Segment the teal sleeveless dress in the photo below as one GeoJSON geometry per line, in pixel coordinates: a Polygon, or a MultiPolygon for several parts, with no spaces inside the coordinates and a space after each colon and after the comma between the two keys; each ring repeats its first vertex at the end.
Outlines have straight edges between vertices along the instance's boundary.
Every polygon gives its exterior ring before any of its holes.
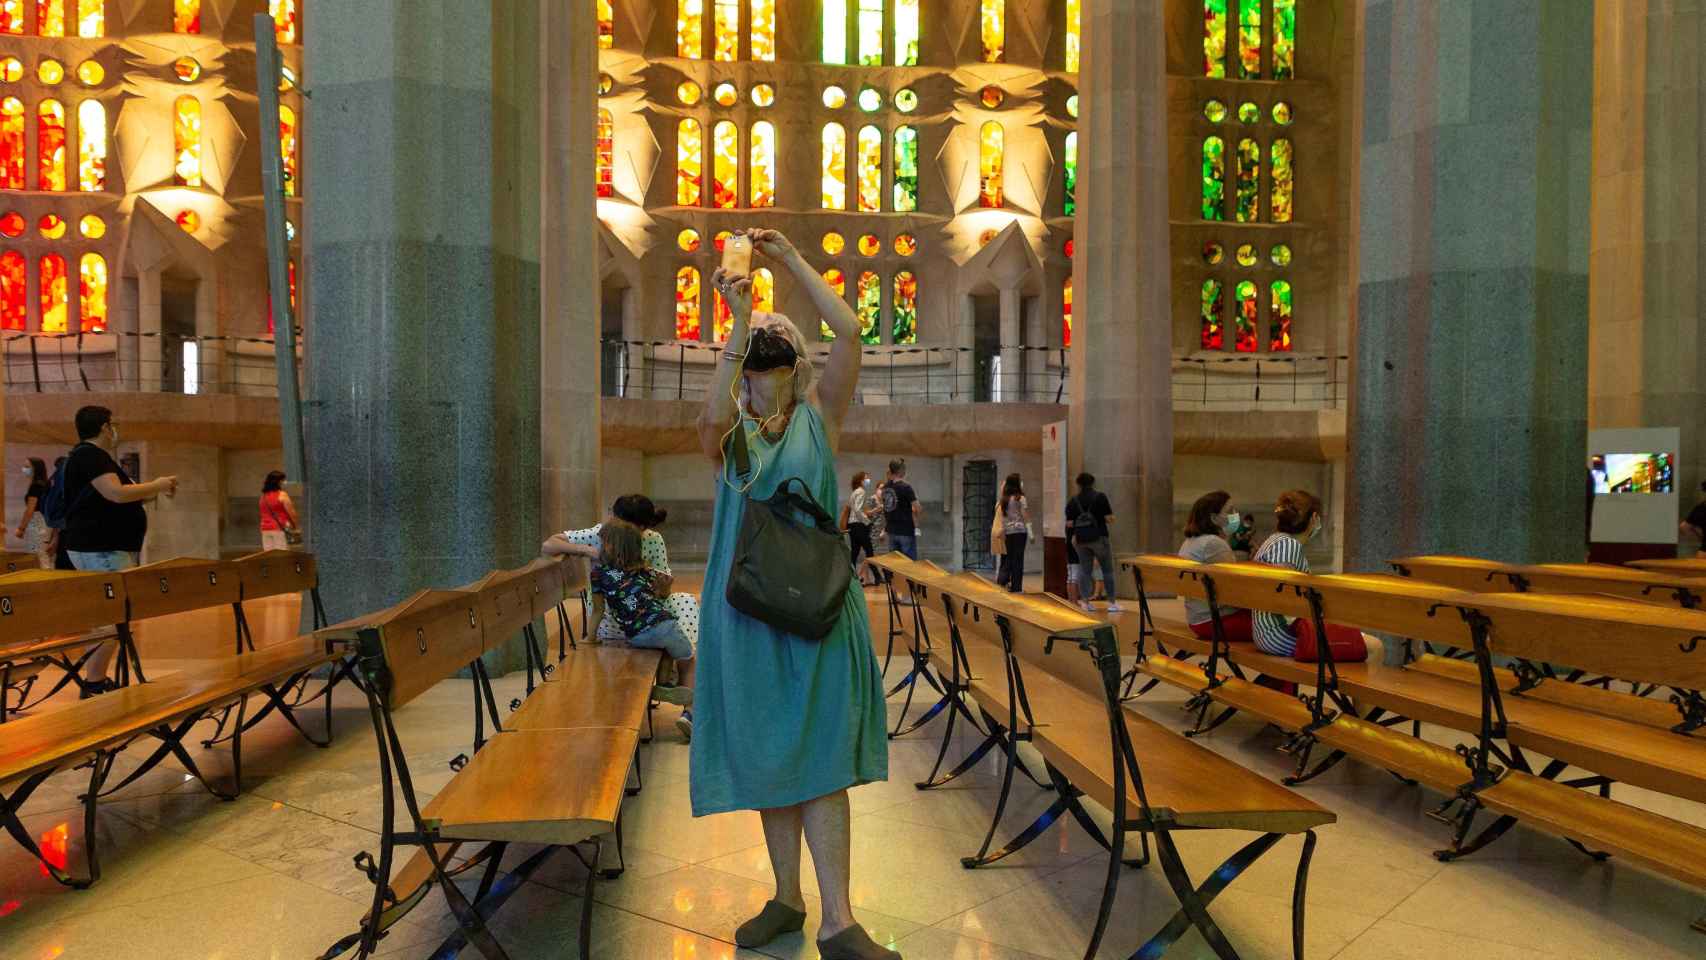
{"type": "MultiPolygon", "coordinates": [[[[712,536],[700,608],[700,632],[690,764],[690,787],[693,816],[794,805],[861,784],[887,779],[886,711],[879,668],[872,644],[865,596],[856,578],[848,585],[840,624],[826,637],[814,642],[784,633],[736,611],[726,602],[725,592],[746,499],[739,491],[732,462],[725,462],[717,488],[712,536]]],[[[760,500],[771,497],[781,482],[797,476],[832,517],[839,509],[834,459],[820,414],[813,405],[801,402],[779,442],[768,441],[752,424],[743,422],[757,475],[747,495],[760,500]]]]}

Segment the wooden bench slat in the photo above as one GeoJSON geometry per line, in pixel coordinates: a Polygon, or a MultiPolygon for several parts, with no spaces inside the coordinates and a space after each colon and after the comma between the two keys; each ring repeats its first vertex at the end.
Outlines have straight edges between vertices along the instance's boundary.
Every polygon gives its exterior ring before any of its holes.
{"type": "Polygon", "coordinates": [[[391,676],[390,705],[395,709],[430,689],[481,655],[484,650],[484,637],[480,622],[478,594],[451,590],[426,590],[418,593],[392,610],[396,611],[381,619],[362,624],[360,628],[377,630],[391,676]]]}
{"type": "Polygon", "coordinates": [[[637,729],[605,728],[510,730],[494,735],[422,811],[423,820],[446,838],[571,845],[612,831],[623,799],[629,769],[638,743],[637,729]]]}
{"type": "Polygon", "coordinates": [[[1706,577],[1706,558],[1694,557],[1687,558],[1651,559],[1630,561],[1629,565],[1642,569],[1679,573],[1684,575],[1706,577]]]}
{"type": "MultiPolygon", "coordinates": [[[[1679,714],[1675,707],[1659,698],[1643,697],[1584,684],[1549,679],[1519,695],[1525,700],[1548,702],[1667,731],[1678,723],[1679,714]]],[[[1478,668],[1470,661],[1425,654],[1408,665],[1407,670],[1432,674],[1473,686],[1479,685],[1478,668]]],[[[1514,672],[1505,667],[1497,667],[1494,671],[1503,692],[1511,694],[1520,683],[1514,672]]]]}
{"type": "Polygon", "coordinates": [[[0,617],[0,643],[12,644],[52,635],[79,634],[126,621],[125,581],[119,572],[84,572],[32,569],[0,576],[0,611],[11,611],[0,617]]]}
{"type": "Polygon", "coordinates": [[[242,580],[235,564],[222,561],[180,557],[128,568],[119,574],[124,580],[127,599],[127,616],[129,620],[141,620],[239,602],[242,598],[242,580]]]}
{"type": "Polygon", "coordinates": [[[643,723],[661,655],[659,651],[589,645],[570,652],[553,673],[553,679],[533,691],[506,723],[506,729],[562,729],[580,727],[615,727],[639,730],[643,723]]]}
{"type": "Polygon", "coordinates": [[[315,554],[303,551],[281,550],[265,550],[238,558],[231,562],[236,569],[242,588],[244,600],[302,592],[317,587],[317,558],[315,554]]]}

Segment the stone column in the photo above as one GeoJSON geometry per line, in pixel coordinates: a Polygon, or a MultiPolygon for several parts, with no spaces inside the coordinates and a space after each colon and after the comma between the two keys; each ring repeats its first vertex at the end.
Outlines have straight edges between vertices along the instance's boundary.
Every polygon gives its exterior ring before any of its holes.
{"type": "Polygon", "coordinates": [[[1020,347],[1023,341],[1023,325],[1021,313],[1021,296],[1015,280],[1015,285],[1001,289],[999,296],[1000,348],[1001,370],[994,387],[1002,400],[1009,402],[1019,401],[1023,398],[1026,386],[1024,375],[1024,356],[1020,347]]]}
{"type": "Polygon", "coordinates": [[[1359,257],[1347,497],[1346,569],[1379,570],[1390,556],[1416,552],[1464,553],[1508,561],[1580,560],[1584,556],[1588,227],[1594,4],[1536,4],[1482,0],[1450,5],[1371,0],[1364,21],[1359,257]],[[1528,37],[1525,43],[1507,47],[1497,37],[1528,37]]]}
{"type": "Polygon", "coordinates": [[[1074,318],[1068,447],[1071,470],[1093,472],[1116,512],[1112,543],[1117,552],[1176,550],[1172,519],[1173,434],[1170,380],[1171,345],[1165,58],[1162,5],[1129,0],[1090,4],[1083,10],[1078,201],[1075,229],[1074,318]]]}

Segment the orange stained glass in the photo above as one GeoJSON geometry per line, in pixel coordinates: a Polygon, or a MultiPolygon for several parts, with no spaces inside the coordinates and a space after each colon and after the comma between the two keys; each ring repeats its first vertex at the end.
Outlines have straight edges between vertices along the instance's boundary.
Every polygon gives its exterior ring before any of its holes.
{"type": "Polygon", "coordinates": [[[768,268],[761,267],[754,270],[752,276],[753,309],[768,312],[775,312],[775,281],[772,271],[768,268]]]}
{"type": "Polygon", "coordinates": [[[986,208],[1001,208],[1004,203],[1003,181],[1004,159],[1004,129],[999,122],[990,121],[983,124],[980,133],[980,183],[979,206],[986,208]]]}
{"type": "Polygon", "coordinates": [[[676,275],[675,335],[678,340],[698,340],[701,336],[701,305],[700,274],[696,267],[684,266],[679,269],[676,275]]]}
{"type": "Polygon", "coordinates": [[[875,272],[865,271],[860,274],[857,285],[856,312],[859,321],[861,342],[868,344],[876,344],[881,342],[880,322],[881,318],[882,284],[880,278],[875,272]]]}
{"type": "Polygon", "coordinates": [[[685,228],[678,232],[677,241],[678,247],[682,252],[691,253],[697,252],[701,247],[701,237],[697,230],[690,228],[685,228]]]}
{"type": "Polygon", "coordinates": [[[713,235],[713,247],[716,253],[720,254],[723,252],[726,241],[732,236],[732,232],[728,230],[720,230],[713,235]]]}
{"type": "MultiPolygon", "coordinates": [[[[23,72],[22,62],[17,57],[7,56],[0,59],[0,82],[11,83],[21,79],[23,72]]],[[[1,4],[6,0],[0,0],[1,4]]]]}
{"type": "Polygon", "coordinates": [[[703,13],[704,0],[679,0],[676,33],[677,57],[689,59],[702,59],[704,34],[703,13]]]}
{"type": "Polygon", "coordinates": [[[37,0],[37,35],[44,37],[66,37],[65,0],[37,0]]]}
{"type": "Polygon", "coordinates": [[[6,251],[0,254],[0,329],[21,331],[26,328],[27,306],[27,262],[23,254],[17,251],[6,251]]]}
{"type": "Polygon", "coordinates": [[[24,0],[0,0],[0,34],[13,35],[22,35],[24,31],[24,0]]]}
{"type": "Polygon", "coordinates": [[[998,63],[1004,61],[1005,0],[981,0],[981,11],[980,15],[982,48],[982,58],[984,62],[998,63]]]}
{"type": "MultiPolygon", "coordinates": [[[[823,272],[824,280],[838,297],[845,298],[846,292],[846,275],[840,268],[830,267],[823,272]]],[[[835,333],[827,322],[820,321],[820,340],[831,341],[835,339],[835,333]]]]}
{"type": "Polygon", "coordinates": [[[717,122],[713,131],[713,207],[720,209],[734,209],[738,203],[739,147],[738,127],[731,121],[726,120],[717,122]]]}
{"type": "Polygon", "coordinates": [[[898,255],[904,257],[909,257],[916,253],[918,245],[915,235],[910,233],[901,233],[894,238],[893,245],[894,252],[898,255]]]}
{"type": "Polygon", "coordinates": [[[735,62],[738,58],[739,46],[740,0],[713,0],[714,60],[722,62],[735,62]]]}
{"type": "Polygon", "coordinates": [[[58,240],[65,236],[68,226],[66,221],[57,214],[50,213],[42,216],[38,221],[38,231],[43,238],[50,240],[58,240]]]}
{"type": "Polygon", "coordinates": [[[749,187],[751,208],[774,207],[776,192],[776,135],[774,125],[768,121],[757,121],[751,128],[749,187]]]}
{"type": "Polygon", "coordinates": [[[275,22],[275,30],[276,42],[280,44],[298,44],[298,27],[297,0],[269,0],[269,11],[275,22]]]}
{"type": "Polygon", "coordinates": [[[911,270],[901,270],[893,276],[893,289],[891,337],[894,344],[912,344],[917,342],[917,277],[911,270]]]}
{"type": "Polygon", "coordinates": [[[882,132],[875,125],[868,125],[860,129],[857,138],[857,203],[859,212],[877,212],[881,211],[882,185],[882,132]]]}
{"type": "Polygon", "coordinates": [[[597,112],[596,135],[596,159],[595,163],[596,185],[596,196],[601,197],[613,197],[613,120],[611,112],[607,109],[601,108],[597,112]]]}
{"type": "Polygon", "coordinates": [[[104,330],[107,324],[108,278],[107,262],[100,254],[91,252],[83,255],[79,261],[80,328],[83,333],[104,330]]]}
{"type": "Polygon", "coordinates": [[[614,35],[614,15],[611,0],[597,0],[598,34],[598,44],[601,49],[613,49],[614,35]]]}
{"type": "Polygon", "coordinates": [[[881,252],[881,241],[875,234],[867,233],[861,235],[857,241],[858,252],[865,257],[875,257],[881,252]]]}
{"type": "Polygon", "coordinates": [[[698,206],[701,202],[703,178],[703,140],[701,123],[694,119],[689,118],[679,121],[677,136],[677,204],[681,206],[698,206]]]}
{"type": "Polygon", "coordinates": [[[25,162],[25,108],[22,100],[16,97],[5,97],[0,103],[0,189],[22,190],[25,186],[24,172],[25,162]]]}
{"type": "Polygon", "coordinates": [[[47,191],[63,191],[67,189],[66,126],[66,112],[60,101],[49,99],[42,101],[38,108],[37,127],[38,170],[37,189],[47,191]]]}
{"type": "Polygon", "coordinates": [[[734,318],[732,311],[720,292],[713,286],[713,341],[718,342],[726,342],[732,329],[734,318]]]}
{"type": "Polygon", "coordinates": [[[1072,278],[1069,274],[1064,280],[1063,287],[1062,341],[1064,347],[1070,347],[1072,343],[1073,323],[1073,285],[1072,278]]]}
{"type": "Polygon", "coordinates": [[[186,95],[178,98],[174,107],[175,182],[180,186],[199,187],[203,183],[201,150],[202,113],[199,101],[194,97],[186,95]]]}
{"type": "Polygon", "coordinates": [[[179,34],[201,34],[201,0],[174,0],[173,31],[179,34]]]}
{"type": "Polygon", "coordinates": [[[9,211],[0,216],[0,236],[15,238],[21,236],[24,231],[26,223],[22,214],[16,211],[9,211]]]}
{"type": "Polygon", "coordinates": [[[41,330],[50,333],[67,333],[68,311],[68,286],[67,263],[63,256],[54,253],[42,256],[38,262],[38,270],[41,330]]]}
{"type": "Polygon", "coordinates": [[[184,56],[174,61],[173,68],[175,75],[180,81],[188,83],[199,79],[201,72],[201,67],[198,61],[192,57],[184,56]]]}
{"type": "Polygon", "coordinates": [[[751,21],[749,29],[750,58],[755,61],[774,61],[776,53],[775,39],[776,21],[776,0],[750,0],[750,11],[751,21]]]}
{"type": "Polygon", "coordinates": [[[84,100],[78,107],[78,127],[79,187],[82,192],[98,192],[105,189],[108,146],[106,115],[105,109],[98,100],[84,100]]]}
{"type": "Polygon", "coordinates": [[[98,38],[104,36],[105,18],[105,0],[77,0],[77,12],[78,36],[82,38],[98,38]]]}
{"type": "Polygon", "coordinates": [[[833,256],[839,255],[845,249],[845,241],[843,235],[838,232],[831,231],[824,234],[821,242],[822,248],[826,254],[833,256]]]}
{"type": "Polygon", "coordinates": [[[193,210],[186,209],[180,212],[174,219],[178,226],[186,232],[193,234],[199,229],[201,222],[199,214],[193,210]]]}
{"type": "Polygon", "coordinates": [[[846,130],[839,124],[831,123],[825,125],[822,130],[821,183],[821,205],[823,209],[846,210],[846,130]]]}
{"type": "Polygon", "coordinates": [[[289,197],[299,196],[297,124],[295,111],[288,105],[279,104],[279,130],[282,173],[285,195],[289,197]]]}

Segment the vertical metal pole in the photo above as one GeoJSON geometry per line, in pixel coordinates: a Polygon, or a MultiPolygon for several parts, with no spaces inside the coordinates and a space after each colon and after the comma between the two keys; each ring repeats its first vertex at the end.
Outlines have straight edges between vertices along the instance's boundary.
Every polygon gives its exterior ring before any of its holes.
{"type": "Polygon", "coordinates": [[[286,473],[292,480],[302,484],[307,478],[297,368],[295,336],[295,315],[289,288],[289,259],[279,127],[279,102],[280,60],[273,17],[258,13],[253,20],[256,50],[262,184],[267,233],[268,276],[274,322],[275,361],[286,473]]]}

